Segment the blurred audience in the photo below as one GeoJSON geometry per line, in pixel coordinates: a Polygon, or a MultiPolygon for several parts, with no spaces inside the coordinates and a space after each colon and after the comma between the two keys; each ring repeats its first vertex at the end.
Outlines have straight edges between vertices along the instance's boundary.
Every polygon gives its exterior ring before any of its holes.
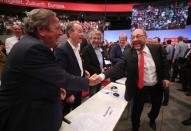
{"type": "Polygon", "coordinates": [[[158,3],[146,5],[140,5],[133,8],[132,13],[132,30],[136,29],[137,28],[148,30],[166,29],[179,28],[184,28],[186,24],[186,22],[188,15],[188,6],[187,2],[174,2],[170,4],[160,3],[158,3]]]}

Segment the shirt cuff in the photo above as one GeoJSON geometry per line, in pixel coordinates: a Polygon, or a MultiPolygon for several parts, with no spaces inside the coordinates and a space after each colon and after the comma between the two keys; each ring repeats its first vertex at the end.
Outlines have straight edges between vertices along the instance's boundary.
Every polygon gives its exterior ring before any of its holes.
{"type": "Polygon", "coordinates": [[[105,78],[105,76],[102,72],[100,75],[99,73],[99,76],[101,79],[102,82],[105,78]]]}

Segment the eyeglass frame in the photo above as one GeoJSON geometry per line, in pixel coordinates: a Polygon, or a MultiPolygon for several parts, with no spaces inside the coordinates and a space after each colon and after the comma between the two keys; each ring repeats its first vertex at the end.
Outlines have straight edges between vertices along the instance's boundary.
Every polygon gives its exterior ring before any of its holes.
{"type": "Polygon", "coordinates": [[[141,39],[147,35],[142,35],[138,34],[135,36],[131,36],[131,41],[135,39],[136,38],[140,40],[141,39]]]}

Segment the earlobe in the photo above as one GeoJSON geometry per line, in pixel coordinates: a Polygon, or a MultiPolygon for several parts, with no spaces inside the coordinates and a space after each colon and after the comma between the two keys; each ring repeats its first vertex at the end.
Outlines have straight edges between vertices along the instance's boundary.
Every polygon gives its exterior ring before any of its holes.
{"type": "Polygon", "coordinates": [[[38,34],[41,36],[45,36],[44,32],[44,28],[42,26],[38,26],[37,29],[38,34]]]}

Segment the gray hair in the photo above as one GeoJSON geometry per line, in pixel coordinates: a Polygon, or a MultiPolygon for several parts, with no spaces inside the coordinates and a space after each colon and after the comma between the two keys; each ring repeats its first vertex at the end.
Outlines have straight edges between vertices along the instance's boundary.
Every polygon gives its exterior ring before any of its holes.
{"type": "Polygon", "coordinates": [[[50,10],[46,9],[34,9],[27,14],[27,18],[25,20],[25,32],[31,35],[35,36],[37,32],[37,27],[40,26],[44,27],[44,28],[48,29],[49,25],[49,19],[54,16],[56,16],[56,13],[50,10]]]}
{"type": "Polygon", "coordinates": [[[127,34],[123,33],[122,32],[119,36],[119,40],[121,36],[122,37],[125,37],[126,41],[127,39],[127,34]]]}
{"type": "Polygon", "coordinates": [[[67,37],[69,37],[69,33],[72,32],[74,32],[74,26],[75,22],[71,22],[67,24],[65,31],[67,35],[67,37]]]}
{"type": "Polygon", "coordinates": [[[100,31],[96,30],[92,31],[91,31],[89,35],[89,39],[93,39],[91,38],[95,35],[100,35],[102,38],[102,33],[100,31]]]}
{"type": "Polygon", "coordinates": [[[67,35],[67,37],[69,37],[69,33],[76,31],[75,30],[75,28],[74,28],[76,24],[81,24],[78,22],[69,22],[66,27],[65,31],[67,35]]]}

